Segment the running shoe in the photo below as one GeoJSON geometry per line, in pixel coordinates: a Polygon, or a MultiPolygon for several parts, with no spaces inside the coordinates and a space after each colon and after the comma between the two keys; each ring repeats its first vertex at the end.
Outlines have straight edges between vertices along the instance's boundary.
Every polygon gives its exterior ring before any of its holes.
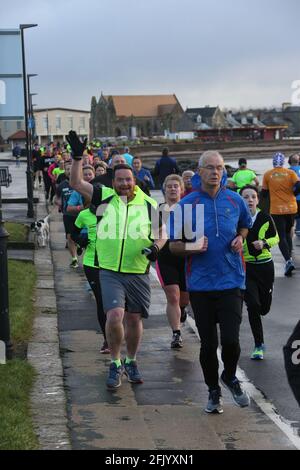
{"type": "Polygon", "coordinates": [[[285,269],[285,273],[284,271],[285,276],[290,277],[292,275],[292,271],[295,270],[295,266],[292,260],[291,259],[287,261],[286,264],[285,269]]]}
{"type": "Polygon", "coordinates": [[[223,413],[222,401],[221,397],[221,393],[220,389],[210,390],[209,395],[208,402],[206,407],[205,410],[207,413],[212,413],[219,414],[223,413]]]}
{"type": "Polygon", "coordinates": [[[100,353],[103,354],[110,354],[110,349],[106,340],[104,340],[103,344],[100,350],[100,353]]]}
{"type": "Polygon", "coordinates": [[[180,322],[183,323],[186,321],[187,317],[187,313],[185,308],[181,308],[181,315],[180,322]]]}
{"type": "Polygon", "coordinates": [[[124,368],[123,365],[122,365],[118,367],[117,366],[113,361],[110,365],[109,372],[109,376],[108,376],[106,384],[108,389],[113,390],[121,386],[121,379],[124,372],[124,368]]]}
{"type": "Polygon", "coordinates": [[[70,267],[75,269],[79,267],[78,261],[79,260],[75,259],[70,263],[70,267]]]}
{"type": "Polygon", "coordinates": [[[264,356],[264,346],[262,345],[258,347],[255,347],[250,357],[253,360],[263,360],[264,356]]]}
{"type": "Polygon", "coordinates": [[[173,333],[173,335],[171,343],[171,348],[174,349],[179,349],[183,347],[183,341],[180,333],[173,333]]]}
{"type": "Polygon", "coordinates": [[[143,379],[139,371],[138,370],[136,361],[132,361],[129,363],[124,362],[124,370],[125,374],[127,377],[129,382],[137,384],[139,384],[143,383],[143,379]]]}
{"type": "Polygon", "coordinates": [[[233,399],[235,403],[236,404],[241,407],[245,407],[250,405],[250,399],[247,393],[248,392],[243,391],[240,384],[239,380],[235,377],[233,380],[229,381],[226,380],[224,376],[224,371],[221,376],[221,383],[231,392],[233,399]]]}

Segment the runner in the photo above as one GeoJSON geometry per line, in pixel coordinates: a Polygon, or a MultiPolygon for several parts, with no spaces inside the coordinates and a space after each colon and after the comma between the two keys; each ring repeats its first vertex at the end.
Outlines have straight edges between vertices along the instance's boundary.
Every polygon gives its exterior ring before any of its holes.
{"type": "Polygon", "coordinates": [[[55,204],[58,206],[59,212],[62,212],[63,216],[63,220],[66,236],[67,242],[67,246],[71,256],[71,260],[70,267],[74,268],[74,269],[78,268],[77,250],[76,245],[72,239],[71,234],[73,230],[76,216],[67,214],[68,201],[71,195],[74,190],[70,185],[69,180],[71,169],[71,164],[67,162],[65,165],[65,175],[66,179],[57,187],[55,204]]]}
{"type": "Polygon", "coordinates": [[[158,160],[156,162],[153,174],[154,176],[158,176],[160,188],[163,188],[163,183],[166,177],[171,174],[179,174],[180,172],[176,162],[175,159],[170,157],[169,154],[169,150],[167,147],[163,149],[162,153],[162,157],[158,160]]]}
{"type": "Polygon", "coordinates": [[[292,245],[291,230],[294,224],[294,219],[297,212],[297,203],[294,191],[298,189],[300,184],[299,179],[295,172],[289,169],[284,168],[285,156],[280,153],[276,153],[273,158],[273,169],[266,172],[263,177],[262,189],[261,193],[262,197],[270,196],[270,213],[275,223],[279,236],[279,248],[286,262],[284,275],[290,277],[295,267],[292,257],[292,245]]]}
{"type": "Polygon", "coordinates": [[[134,172],[134,176],[139,180],[144,182],[145,186],[145,187],[148,191],[153,190],[155,189],[155,185],[151,174],[150,171],[142,167],[142,160],[138,157],[134,157],[132,161],[132,165],[134,172]]]}
{"type": "Polygon", "coordinates": [[[54,195],[52,192],[52,184],[50,176],[48,174],[48,170],[50,166],[54,163],[54,157],[52,154],[50,149],[47,149],[45,153],[41,153],[40,166],[41,171],[42,171],[45,190],[45,194],[46,200],[47,202],[49,200],[50,190],[51,192],[51,196],[52,200],[54,195]]]}
{"type": "MultiPolygon", "coordinates": [[[[299,160],[300,158],[298,154],[293,154],[289,159],[290,169],[296,173],[299,179],[300,179],[300,162],[299,160]]],[[[296,197],[297,205],[297,214],[295,218],[296,220],[296,224],[295,231],[296,235],[300,240],[300,195],[299,193],[296,197]]]]}
{"type": "Polygon", "coordinates": [[[248,311],[249,322],[255,342],[254,349],[251,355],[251,359],[256,360],[262,360],[264,356],[265,345],[264,340],[262,321],[261,317],[265,315],[269,312],[271,307],[274,279],[274,265],[270,249],[279,242],[279,239],[274,222],[271,216],[261,211],[257,206],[259,201],[257,188],[255,186],[247,185],[241,189],[240,194],[243,198],[248,206],[252,217],[253,226],[249,231],[243,245],[243,253],[246,264],[246,288],[244,298],[248,311]]]}
{"type": "Polygon", "coordinates": [[[245,274],[242,262],[241,253],[243,242],[252,223],[250,213],[243,199],[236,193],[222,185],[225,167],[223,157],[216,151],[207,151],[202,154],[199,161],[200,186],[177,204],[182,209],[182,216],[171,233],[170,249],[173,253],[186,256],[186,281],[201,343],[200,362],[209,392],[208,402],[205,411],[209,413],[223,413],[218,370],[219,364],[217,354],[218,342],[217,323],[220,327],[220,331],[224,369],[221,375],[221,383],[231,392],[234,402],[241,407],[248,406],[250,402],[248,394],[243,390],[236,376],[236,370],[240,354],[239,333],[242,316],[242,292],[245,287],[245,274]],[[197,234],[196,240],[190,237],[195,243],[188,243],[185,236],[187,229],[197,234]],[[204,205],[204,216],[196,212],[204,205]],[[205,234],[200,238],[202,227],[205,234]]]}
{"type": "Polygon", "coordinates": [[[107,340],[111,351],[111,362],[107,384],[108,390],[114,390],[120,386],[123,373],[127,375],[129,382],[137,384],[144,383],[137,366],[136,357],[142,337],[143,329],[142,318],[147,318],[150,304],[150,287],[148,274],[150,262],[156,260],[160,249],[165,243],[166,239],[161,236],[155,241],[150,213],[157,207],[157,203],[141,191],[135,184],[132,168],[125,164],[115,166],[113,172],[113,188],[104,187],[97,189],[81,179],[81,161],[86,142],[82,143],[74,131],[70,131],[67,139],[73,150],[73,160],[71,176],[71,184],[84,198],[86,202],[91,201],[91,210],[95,211],[98,218],[96,249],[97,257],[100,269],[100,279],[104,310],[107,316],[106,325],[107,340]],[[121,362],[121,348],[124,337],[127,350],[125,361],[121,362]],[[147,257],[143,254],[146,247],[149,251],[147,257]]]}
{"type": "Polygon", "coordinates": [[[40,167],[41,163],[41,152],[40,152],[38,144],[35,144],[33,149],[32,152],[33,172],[33,183],[35,188],[36,186],[36,178],[38,178],[38,183],[40,188],[42,185],[42,172],[40,167]]]}
{"type": "Polygon", "coordinates": [[[95,266],[96,243],[97,223],[97,216],[91,212],[90,209],[83,209],[78,215],[75,221],[71,236],[74,242],[75,242],[85,249],[83,260],[83,266],[86,277],[95,297],[97,309],[97,316],[100,327],[104,337],[104,341],[99,353],[108,354],[111,352],[110,351],[107,343],[105,329],[106,317],[103,309],[102,296],[99,275],[99,266],[95,266]],[[82,231],[83,229],[87,229],[87,237],[81,237],[82,231]]]}
{"type": "MultiPolygon", "coordinates": [[[[166,309],[167,317],[173,333],[171,344],[171,348],[175,349],[182,348],[183,342],[181,332],[181,325],[186,319],[186,313],[185,308],[189,302],[189,297],[186,291],[185,274],[185,258],[177,256],[171,253],[169,247],[169,242],[167,242],[160,252],[156,264],[156,270],[161,284],[167,299],[167,307],[166,309]]],[[[180,201],[184,188],[183,179],[178,175],[168,175],[165,180],[163,186],[165,197],[165,202],[159,206],[163,216],[163,219],[166,223],[170,215],[170,211],[174,205],[180,201]]]]}
{"type": "Polygon", "coordinates": [[[185,170],[182,174],[182,177],[184,185],[184,191],[181,197],[182,198],[189,194],[193,191],[192,181],[192,177],[193,177],[195,173],[193,171],[189,170],[185,170]]]}
{"type": "Polygon", "coordinates": [[[244,158],[240,158],[238,162],[239,168],[233,175],[230,182],[230,180],[229,179],[228,184],[228,186],[232,189],[236,189],[238,193],[239,191],[240,193],[241,188],[245,186],[246,185],[254,185],[259,186],[259,181],[254,171],[247,168],[247,160],[244,158]]]}

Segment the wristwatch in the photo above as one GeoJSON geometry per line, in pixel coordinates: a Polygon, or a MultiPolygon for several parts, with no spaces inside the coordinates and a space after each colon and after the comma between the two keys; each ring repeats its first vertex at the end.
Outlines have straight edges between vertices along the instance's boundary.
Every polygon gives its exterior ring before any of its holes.
{"type": "Polygon", "coordinates": [[[270,248],[270,247],[266,240],[265,239],[261,240],[263,241],[263,248],[265,248],[269,250],[270,248]]]}

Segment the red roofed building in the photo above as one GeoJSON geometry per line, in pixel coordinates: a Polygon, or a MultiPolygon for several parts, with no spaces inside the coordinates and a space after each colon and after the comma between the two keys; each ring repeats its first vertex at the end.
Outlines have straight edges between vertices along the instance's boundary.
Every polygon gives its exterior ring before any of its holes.
{"type": "Polygon", "coordinates": [[[25,147],[26,139],[26,134],[24,130],[19,130],[11,135],[7,138],[8,142],[12,144],[12,148],[15,144],[17,144],[21,147],[25,147]]]}
{"type": "Polygon", "coordinates": [[[92,98],[91,115],[91,137],[106,136],[113,136],[115,137],[123,135],[130,136],[134,128],[137,136],[147,136],[163,134],[165,129],[175,130],[177,121],[184,113],[184,112],[175,94],[167,95],[118,95],[106,96],[101,94],[98,104],[95,97],[92,98]]]}

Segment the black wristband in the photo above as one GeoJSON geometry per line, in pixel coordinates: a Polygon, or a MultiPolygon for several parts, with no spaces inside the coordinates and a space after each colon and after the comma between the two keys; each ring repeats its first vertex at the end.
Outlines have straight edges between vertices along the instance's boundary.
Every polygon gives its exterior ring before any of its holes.
{"type": "Polygon", "coordinates": [[[83,157],[81,156],[72,156],[72,159],[79,161],[82,160],[83,157]]]}

